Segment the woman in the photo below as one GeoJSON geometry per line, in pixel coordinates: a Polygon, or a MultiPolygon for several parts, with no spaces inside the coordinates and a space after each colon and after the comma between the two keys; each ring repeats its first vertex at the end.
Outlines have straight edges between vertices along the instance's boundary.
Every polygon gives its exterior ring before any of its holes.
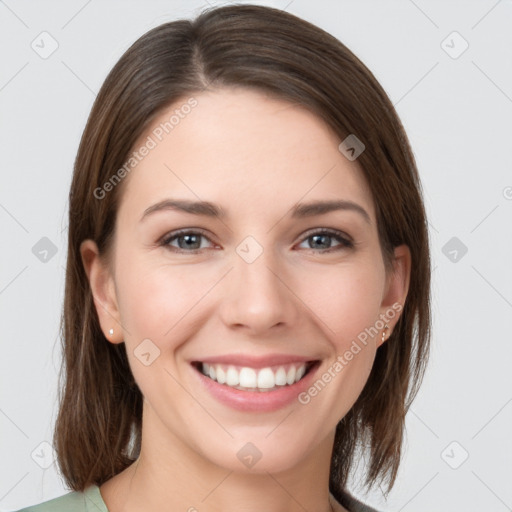
{"type": "Polygon", "coordinates": [[[340,42],[317,27],[281,10],[258,6],[230,6],[206,10],[194,21],[181,20],[158,26],[137,40],[111,71],[97,97],[79,146],[70,193],[68,261],[62,326],[65,372],[54,441],[60,469],[72,493],[25,510],[100,510],[114,512],[171,510],[374,511],[350,494],[346,485],[359,449],[370,451],[366,487],[385,480],[391,490],[399,467],[405,416],[421,382],[428,357],[430,333],[430,264],[427,225],[417,168],[404,129],[387,95],[364,64],[340,42]]]}

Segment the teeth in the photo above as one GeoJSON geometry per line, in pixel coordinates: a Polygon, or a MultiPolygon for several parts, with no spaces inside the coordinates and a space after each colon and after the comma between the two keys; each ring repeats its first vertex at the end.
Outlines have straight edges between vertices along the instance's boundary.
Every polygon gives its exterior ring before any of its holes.
{"type": "Polygon", "coordinates": [[[205,363],[201,363],[201,369],[202,373],[213,380],[226,385],[237,389],[266,391],[275,388],[293,384],[303,378],[306,372],[307,364],[303,363],[301,364],[297,363],[284,366],[266,367],[258,370],[248,367],[240,367],[217,365],[212,365],[205,363]]]}
{"type": "Polygon", "coordinates": [[[224,384],[226,381],[226,374],[222,368],[223,367],[218,366],[216,370],[216,379],[220,384],[224,384]]]}
{"type": "Polygon", "coordinates": [[[294,366],[291,366],[289,370],[288,371],[286,379],[288,385],[290,385],[294,383],[295,381],[296,370],[294,366]]]}
{"type": "Polygon", "coordinates": [[[238,386],[240,381],[239,378],[239,373],[235,368],[231,367],[229,367],[227,371],[226,382],[227,385],[230,386],[235,387],[233,386],[238,386]]]}
{"type": "Polygon", "coordinates": [[[275,376],[270,368],[264,368],[258,372],[257,381],[257,388],[269,389],[275,387],[275,376]]]}
{"type": "Polygon", "coordinates": [[[275,384],[278,385],[286,385],[287,383],[286,374],[287,376],[285,369],[281,366],[276,373],[275,376],[275,384]]]}
{"type": "Polygon", "coordinates": [[[251,368],[245,367],[241,369],[239,374],[240,384],[241,387],[251,388],[256,387],[257,381],[257,376],[256,371],[251,368]]]}

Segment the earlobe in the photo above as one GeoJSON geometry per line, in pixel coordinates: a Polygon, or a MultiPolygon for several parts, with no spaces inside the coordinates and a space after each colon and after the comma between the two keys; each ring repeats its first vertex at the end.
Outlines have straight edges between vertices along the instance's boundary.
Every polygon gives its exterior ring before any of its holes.
{"type": "Polygon", "coordinates": [[[96,243],[92,240],[88,239],[83,241],[80,246],[80,250],[82,261],[89,283],[94,303],[103,333],[108,340],[113,343],[119,343],[123,342],[122,331],[113,278],[110,271],[105,263],[101,258],[96,243]]]}
{"type": "Polygon", "coordinates": [[[406,245],[402,245],[395,248],[393,264],[393,270],[387,278],[387,283],[381,306],[381,318],[390,327],[382,332],[382,338],[377,342],[377,347],[389,339],[394,328],[398,321],[404,306],[409,289],[411,266],[411,256],[409,247],[406,245]]]}

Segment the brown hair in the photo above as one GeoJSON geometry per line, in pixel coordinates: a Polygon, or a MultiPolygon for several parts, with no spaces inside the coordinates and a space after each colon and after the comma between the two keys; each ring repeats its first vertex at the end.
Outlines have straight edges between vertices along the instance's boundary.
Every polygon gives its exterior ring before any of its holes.
{"type": "Polygon", "coordinates": [[[366,479],[367,487],[388,478],[388,493],[395,481],[400,461],[406,413],[420,386],[428,359],[431,328],[430,305],[430,260],[427,222],[416,164],[405,131],[389,98],[368,68],[340,41],[314,25],[281,10],[261,6],[239,5],[208,9],[193,20],[180,20],[159,25],[142,36],[127,50],[108,75],[94,103],[79,146],[69,197],[69,232],[64,304],[61,325],[65,374],[62,391],[59,387],[59,410],[54,433],[54,443],[61,471],[70,489],[82,491],[91,484],[100,485],[133,463],[141,451],[142,394],[133,379],[124,344],[108,343],[101,329],[79,250],[82,240],[94,239],[104,260],[108,261],[123,182],[99,200],[94,193],[122,167],[135,143],[158,113],[177,100],[210,87],[236,86],[260,90],[277,98],[303,106],[322,118],[342,139],[354,133],[367,147],[358,159],[371,190],[376,210],[379,237],[387,270],[391,269],[393,248],[404,243],[410,248],[412,260],[409,293],[399,320],[389,339],[379,347],[369,378],[357,401],[337,426],[330,470],[330,490],[337,499],[344,491],[359,443],[371,453],[366,479]]]}

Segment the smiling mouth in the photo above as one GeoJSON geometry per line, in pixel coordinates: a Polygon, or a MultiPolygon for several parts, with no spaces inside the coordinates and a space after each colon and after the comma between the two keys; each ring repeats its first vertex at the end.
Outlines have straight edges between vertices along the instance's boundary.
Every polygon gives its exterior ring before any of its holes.
{"type": "Polygon", "coordinates": [[[239,366],[220,364],[210,364],[197,361],[191,365],[203,375],[219,384],[239,390],[254,392],[266,392],[292,386],[304,378],[310,372],[312,368],[318,365],[320,361],[314,361],[286,364],[266,367],[258,369],[244,366],[239,366]]]}

